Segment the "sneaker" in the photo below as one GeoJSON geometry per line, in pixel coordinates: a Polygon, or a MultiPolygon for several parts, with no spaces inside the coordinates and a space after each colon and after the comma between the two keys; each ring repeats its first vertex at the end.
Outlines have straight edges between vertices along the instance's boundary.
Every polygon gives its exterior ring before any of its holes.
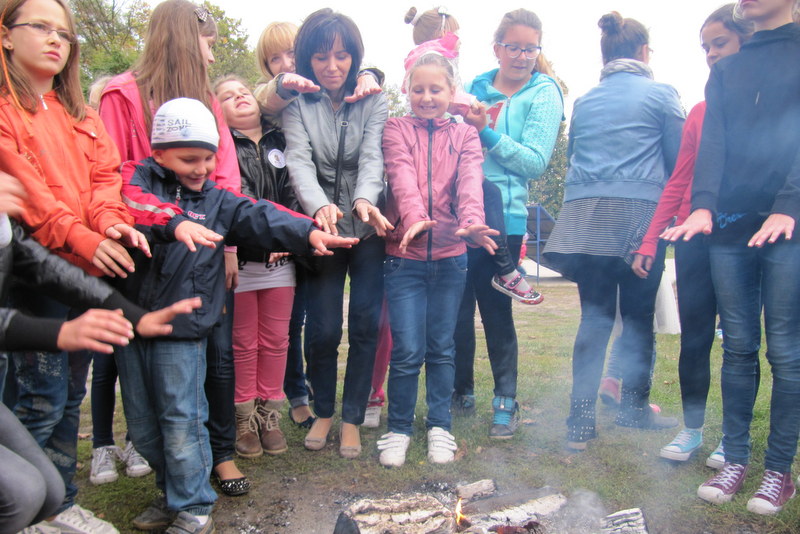
{"type": "Polygon", "coordinates": [[[731,501],[733,497],[742,487],[748,469],[747,465],[731,463],[726,462],[719,473],[702,484],[698,489],[697,494],[699,498],[714,504],[722,504],[731,501]]]}
{"type": "Polygon", "coordinates": [[[401,467],[405,462],[407,450],[410,445],[411,436],[400,433],[390,432],[385,434],[378,440],[377,445],[380,452],[381,450],[379,461],[385,467],[401,467]]]}
{"type": "Polygon", "coordinates": [[[511,439],[519,424],[520,418],[519,404],[512,397],[505,397],[495,396],[492,404],[494,411],[493,423],[489,433],[489,438],[500,439],[511,439]]]}
{"type": "Polygon", "coordinates": [[[212,518],[209,515],[205,524],[201,524],[197,517],[187,512],[181,511],[175,520],[165,532],[165,534],[213,534],[215,531],[215,526],[212,518]]]}
{"type": "Polygon", "coordinates": [[[747,502],[747,509],[751,512],[763,515],[774,515],[781,511],[783,505],[795,496],[796,492],[794,484],[792,480],[791,472],[786,473],[782,473],[775,471],[765,470],[762,478],[761,485],[752,498],[747,502]]]}
{"type": "Polygon", "coordinates": [[[444,429],[440,427],[433,427],[428,430],[427,436],[428,442],[428,459],[431,463],[442,464],[453,462],[455,458],[455,454],[457,447],[454,436],[444,429]]]}
{"type": "Polygon", "coordinates": [[[380,426],[380,420],[382,408],[381,405],[374,405],[368,404],[365,413],[364,422],[363,420],[362,426],[368,428],[376,428],[380,426]]]}
{"type": "Polygon", "coordinates": [[[510,280],[505,280],[499,275],[495,274],[492,279],[491,283],[494,288],[504,294],[521,303],[526,304],[533,305],[541,303],[544,299],[542,295],[529,286],[522,275],[515,270],[516,275],[510,280]]]}
{"type": "Polygon", "coordinates": [[[59,529],[65,534],[119,534],[119,532],[112,524],[97,517],[90,511],[83,508],[74,503],[72,506],[59,514],[51,521],[47,522],[48,526],[54,527],[59,529]]]}
{"type": "Polygon", "coordinates": [[[702,429],[691,429],[685,428],[679,432],[677,436],[667,445],[661,448],[659,455],[663,458],[678,461],[687,461],[693,452],[699,448],[702,444],[702,429]]]}
{"type": "Polygon", "coordinates": [[[106,446],[94,448],[92,452],[90,475],[89,479],[92,484],[97,485],[115,482],[119,476],[116,469],[115,460],[119,453],[119,449],[115,446],[106,446]]]}
{"type": "Polygon", "coordinates": [[[119,458],[126,466],[125,472],[127,476],[134,478],[142,477],[147,475],[153,471],[149,464],[138,452],[134,447],[131,441],[127,441],[124,449],[122,450],[117,449],[119,458]]]}
{"type": "Polygon", "coordinates": [[[163,529],[170,525],[176,518],[176,513],[168,509],[165,496],[162,495],[155,498],[148,507],[134,518],[132,522],[135,527],[140,530],[150,530],[163,529]]]}
{"type": "Polygon", "coordinates": [[[601,379],[598,394],[604,405],[611,406],[618,406],[621,398],[621,382],[619,379],[608,376],[601,379]]]}
{"type": "Polygon", "coordinates": [[[725,458],[723,446],[721,440],[718,445],[714,451],[710,454],[706,460],[706,466],[715,469],[721,469],[725,462],[725,458]]]}
{"type": "Polygon", "coordinates": [[[460,395],[462,394],[453,393],[451,403],[451,412],[453,416],[468,417],[474,416],[476,412],[476,403],[474,395],[470,394],[460,395]]]}

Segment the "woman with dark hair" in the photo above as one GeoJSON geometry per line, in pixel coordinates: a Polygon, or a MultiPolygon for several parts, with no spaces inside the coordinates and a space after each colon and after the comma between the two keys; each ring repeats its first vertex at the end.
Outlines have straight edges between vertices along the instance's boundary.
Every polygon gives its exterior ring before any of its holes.
{"type": "Polygon", "coordinates": [[[308,16],[299,30],[295,43],[296,73],[322,87],[320,92],[302,94],[284,110],[282,118],[287,147],[286,159],[294,189],[303,211],[315,219],[320,228],[335,235],[360,238],[361,242],[349,250],[334,251],[334,255],[319,259],[308,280],[307,356],[317,418],[305,439],[306,449],[317,450],[324,448],[332,423],[336,391],[338,347],[342,336],[344,285],[346,275],[350,277],[348,325],[349,346],[343,396],[340,454],[348,458],[358,457],[361,450],[359,426],[364,420],[374,362],[381,302],[383,295],[382,263],[384,256],[383,234],[390,225],[377,206],[384,190],[381,140],[388,109],[384,95],[370,95],[354,103],[345,102],[345,96],[353,92],[363,53],[363,44],[359,30],[351,19],[329,9],[322,9],[308,16]]]}
{"type": "Polygon", "coordinates": [[[603,16],[598,23],[602,31],[601,46],[604,64],[599,85],[576,101],[571,122],[568,154],[570,165],[566,178],[564,204],[544,254],[564,276],[577,282],[581,304],[581,321],[574,345],[573,360],[573,382],[567,434],[567,449],[584,450],[588,440],[595,438],[595,404],[607,346],[614,321],[618,290],[623,329],[620,344],[629,361],[623,370],[621,403],[615,423],[620,426],[651,429],[675,426],[678,421],[655,414],[648,403],[650,388],[649,374],[653,343],[653,319],[656,295],[664,262],[664,245],[656,253],[648,278],[642,279],[633,274],[629,265],[653,215],[664,185],[674,166],[679,146],[684,114],[674,87],[652,81],[648,30],[640,23],[614,12],[603,16]]]}

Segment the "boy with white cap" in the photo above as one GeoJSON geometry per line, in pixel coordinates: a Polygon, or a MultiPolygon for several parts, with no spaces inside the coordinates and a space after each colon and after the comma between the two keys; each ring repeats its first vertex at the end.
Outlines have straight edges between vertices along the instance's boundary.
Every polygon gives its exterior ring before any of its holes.
{"type": "Polygon", "coordinates": [[[161,302],[174,302],[176,295],[202,296],[203,307],[174,321],[172,335],[147,341],[136,340],[115,353],[129,433],[135,446],[155,470],[157,486],[165,493],[164,519],[175,517],[167,532],[175,534],[215,532],[210,515],[216,496],[210,484],[211,453],[206,426],[208,407],[203,391],[206,340],[225,304],[225,277],[222,247],[214,245],[224,238],[229,245],[242,244],[301,255],[332,254],[326,247],[350,247],[359,240],[330,235],[315,229],[311,219],[267,201],[259,201],[227,191],[206,179],[214,171],[219,137],[214,117],[200,101],[180,97],[163,104],[154,116],[151,143],[153,156],[138,163],[130,162],[123,165],[124,182],[123,197],[139,228],[153,240],[152,259],[136,256],[136,271],[120,284],[123,293],[148,310],[162,307],[161,302]],[[129,202],[128,188],[139,188],[138,202],[129,202]]]}

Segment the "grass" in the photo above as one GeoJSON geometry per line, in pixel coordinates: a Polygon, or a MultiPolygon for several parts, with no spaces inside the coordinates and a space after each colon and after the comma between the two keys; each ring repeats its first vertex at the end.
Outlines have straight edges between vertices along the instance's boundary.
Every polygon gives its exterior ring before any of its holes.
{"type": "MultiPolygon", "coordinates": [[[[794,499],[778,517],[762,517],[747,512],[744,505],[759,483],[768,428],[768,403],[771,380],[770,372],[762,372],[762,382],[753,424],[753,469],[741,494],[730,504],[718,507],[701,502],[695,495],[697,487],[713,473],[703,462],[721,438],[721,405],[719,389],[720,343],[716,342],[712,353],[713,382],[707,410],[705,442],[701,452],[682,465],[659,459],[658,449],[671,440],[678,429],[653,432],[616,428],[612,412],[598,407],[598,436],[584,454],[569,456],[562,453],[571,377],[571,350],[579,319],[577,292],[573,285],[547,285],[541,288],[547,299],[539,306],[514,305],[520,350],[518,399],[522,406],[524,423],[513,439],[500,442],[488,439],[487,432],[491,419],[492,378],[480,328],[475,367],[479,412],[475,418],[455,419],[453,431],[460,445],[460,460],[448,466],[432,466],[425,460],[424,407],[424,383],[421,379],[415,434],[405,467],[389,471],[378,465],[375,441],[386,428],[361,430],[364,452],[359,460],[349,461],[339,458],[334,444],[321,453],[310,453],[302,449],[303,432],[284,419],[282,424],[291,448],[283,456],[237,461],[255,485],[247,499],[220,499],[214,515],[221,532],[332,532],[336,514],[356,497],[375,497],[402,491],[436,491],[485,478],[493,478],[503,493],[549,485],[574,498],[587,489],[607,513],[631,507],[642,507],[651,533],[741,533],[794,533],[800,528],[800,499],[794,499]],[[315,527],[297,530],[303,512],[316,517],[315,527]],[[259,527],[249,530],[241,529],[243,518],[259,527]],[[292,501],[293,494],[303,497],[292,501]]],[[[122,476],[117,483],[93,488],[88,482],[91,442],[81,441],[78,455],[83,464],[76,477],[81,490],[77,502],[104,515],[126,533],[131,518],[155,495],[152,475],[135,481],[122,476]]],[[[680,415],[680,395],[677,377],[678,336],[660,335],[652,399],[667,414],[680,415]]],[[[120,441],[124,433],[124,421],[118,406],[115,430],[120,441]]],[[[82,431],[92,431],[87,405],[82,431]]]]}

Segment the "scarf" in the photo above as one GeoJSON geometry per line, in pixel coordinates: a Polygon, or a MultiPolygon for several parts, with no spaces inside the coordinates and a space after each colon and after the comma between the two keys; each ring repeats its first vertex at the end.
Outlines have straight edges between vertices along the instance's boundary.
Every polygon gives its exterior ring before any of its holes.
{"type": "Polygon", "coordinates": [[[648,78],[653,79],[653,73],[651,68],[646,64],[638,60],[627,58],[623,58],[610,61],[603,66],[600,77],[601,80],[612,74],[620,72],[626,72],[647,77],[648,78]]]}

